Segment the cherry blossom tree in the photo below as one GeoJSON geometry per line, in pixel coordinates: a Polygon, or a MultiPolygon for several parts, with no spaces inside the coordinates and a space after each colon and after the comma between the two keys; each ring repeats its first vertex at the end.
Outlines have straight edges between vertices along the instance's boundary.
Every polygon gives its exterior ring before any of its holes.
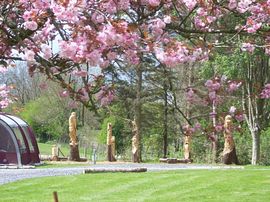
{"type": "Polygon", "coordinates": [[[48,79],[55,81],[63,88],[62,94],[70,97],[76,102],[80,102],[90,110],[96,111],[99,106],[109,103],[114,96],[113,87],[107,84],[102,70],[109,67],[113,68],[122,65],[128,66],[135,69],[138,82],[135,105],[136,111],[134,119],[138,127],[138,137],[140,133],[140,113],[141,109],[140,92],[142,81],[142,64],[147,62],[149,58],[158,65],[163,65],[167,68],[177,66],[178,64],[206,60],[217,47],[229,44],[233,47],[241,46],[244,51],[251,52],[258,48],[263,49],[267,55],[270,51],[269,45],[270,39],[267,34],[269,30],[269,13],[270,1],[234,0],[225,1],[213,0],[206,1],[198,0],[114,0],[8,0],[0,2],[0,63],[7,67],[17,60],[27,61],[30,75],[34,76],[37,71],[46,75],[48,79]],[[239,44],[237,35],[241,36],[243,43],[239,44]],[[100,68],[100,72],[96,73],[95,68],[100,68]]]}
{"type": "MultiPolygon", "coordinates": [[[[224,125],[224,117],[229,114],[237,121],[241,123],[244,119],[243,111],[238,109],[234,106],[231,106],[227,111],[223,111],[228,107],[225,105],[228,100],[233,100],[233,94],[239,89],[243,82],[239,81],[229,80],[226,76],[218,77],[217,76],[212,79],[207,80],[204,84],[205,90],[201,89],[197,89],[193,87],[188,87],[186,93],[186,97],[188,102],[194,106],[199,106],[205,108],[209,113],[206,119],[210,118],[211,122],[206,128],[202,128],[197,122],[193,127],[189,127],[183,126],[184,130],[188,129],[191,134],[199,130],[203,130],[206,135],[211,142],[212,157],[212,161],[216,162],[218,142],[219,137],[218,134],[224,130],[223,123],[224,125]]],[[[205,117],[205,114],[201,115],[196,115],[196,118],[205,117]]]]}

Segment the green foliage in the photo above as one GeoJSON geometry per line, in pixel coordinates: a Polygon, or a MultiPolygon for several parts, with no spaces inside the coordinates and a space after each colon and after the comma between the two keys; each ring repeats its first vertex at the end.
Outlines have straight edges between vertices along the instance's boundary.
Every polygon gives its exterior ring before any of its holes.
{"type": "Polygon", "coordinates": [[[236,151],[239,163],[243,165],[246,165],[251,163],[252,144],[252,139],[249,131],[246,124],[245,123],[242,127],[242,131],[243,132],[239,133],[240,132],[234,133],[234,139],[236,147],[236,151]]]}
{"type": "Polygon", "coordinates": [[[69,111],[65,111],[65,109],[58,100],[54,97],[43,96],[26,104],[23,110],[19,115],[28,122],[35,132],[40,142],[45,142],[51,140],[57,139],[64,135],[67,135],[68,131],[68,117],[69,111]]]}
{"type": "Polygon", "coordinates": [[[270,140],[270,127],[267,128],[262,132],[260,137],[261,145],[261,153],[260,160],[259,164],[264,165],[270,165],[270,148],[269,144],[270,140]]]}
{"type": "Polygon", "coordinates": [[[216,76],[224,75],[228,77],[228,78],[235,79],[239,78],[240,75],[242,70],[240,67],[242,67],[245,62],[246,64],[247,54],[242,52],[238,49],[236,49],[234,53],[228,54],[223,54],[225,53],[220,54],[216,53],[216,55],[210,60],[204,63],[203,62],[203,66],[200,71],[200,77],[206,79],[212,78],[213,76],[218,75],[216,76]]]}
{"type": "Polygon", "coordinates": [[[100,143],[105,144],[106,144],[107,136],[107,127],[108,123],[111,123],[112,125],[112,131],[114,137],[115,135],[116,152],[119,154],[121,154],[125,148],[124,147],[125,132],[124,131],[124,122],[120,119],[115,116],[109,116],[103,120],[101,127],[101,130],[98,139],[100,143]]]}
{"type": "Polygon", "coordinates": [[[143,159],[146,160],[156,160],[160,157],[162,156],[162,136],[154,131],[153,130],[151,134],[147,136],[143,136],[142,140],[143,144],[143,159]]]}

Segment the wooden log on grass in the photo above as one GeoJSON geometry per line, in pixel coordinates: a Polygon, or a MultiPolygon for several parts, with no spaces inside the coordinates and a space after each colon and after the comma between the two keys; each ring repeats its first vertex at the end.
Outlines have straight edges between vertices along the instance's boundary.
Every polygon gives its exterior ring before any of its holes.
{"type": "Polygon", "coordinates": [[[167,161],[168,164],[176,164],[177,163],[177,159],[175,158],[168,158],[167,161]]]}
{"type": "Polygon", "coordinates": [[[167,160],[169,159],[165,158],[161,158],[160,157],[159,162],[166,163],[167,163],[167,160]]]}
{"type": "Polygon", "coordinates": [[[147,168],[140,168],[124,169],[102,169],[95,168],[91,169],[86,169],[84,172],[85,174],[90,173],[97,173],[112,172],[125,172],[123,173],[130,172],[146,172],[147,170],[147,168]]]}

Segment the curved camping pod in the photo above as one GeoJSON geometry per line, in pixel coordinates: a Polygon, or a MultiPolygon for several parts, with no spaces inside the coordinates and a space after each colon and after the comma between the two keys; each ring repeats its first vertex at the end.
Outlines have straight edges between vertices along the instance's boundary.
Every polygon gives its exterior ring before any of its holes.
{"type": "Polygon", "coordinates": [[[21,119],[17,117],[3,113],[0,113],[0,165],[14,165],[14,164],[19,166],[33,164],[40,163],[38,146],[33,132],[27,123],[21,119]]]}

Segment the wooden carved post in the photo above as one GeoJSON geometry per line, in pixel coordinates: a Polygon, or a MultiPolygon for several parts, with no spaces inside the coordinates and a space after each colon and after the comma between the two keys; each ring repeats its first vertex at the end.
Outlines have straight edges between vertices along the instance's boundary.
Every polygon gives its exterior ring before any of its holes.
{"type": "Polygon", "coordinates": [[[70,117],[69,118],[69,127],[70,145],[70,157],[69,159],[73,161],[80,161],[80,157],[79,153],[77,137],[77,126],[76,113],[74,112],[72,112],[70,117]]]}
{"type": "Polygon", "coordinates": [[[192,133],[190,125],[187,125],[187,127],[184,135],[184,139],[183,143],[184,143],[183,147],[184,151],[184,159],[188,161],[189,162],[191,162],[191,143],[192,133]]]}
{"type": "Polygon", "coordinates": [[[112,154],[114,160],[115,158],[116,153],[115,144],[115,136],[112,136],[111,140],[112,150],[112,154]]]}
{"type": "Polygon", "coordinates": [[[232,134],[233,127],[232,126],[232,117],[229,115],[228,114],[225,118],[224,129],[224,136],[225,140],[223,154],[223,163],[226,164],[238,164],[238,161],[236,153],[235,145],[232,134]]]}
{"type": "Polygon", "coordinates": [[[112,124],[110,123],[108,123],[107,128],[107,160],[111,162],[113,161],[117,161],[116,160],[113,153],[112,136],[113,138],[112,133],[112,124]]]}
{"type": "Polygon", "coordinates": [[[191,148],[190,150],[191,144],[191,136],[189,135],[185,135],[184,138],[184,159],[186,160],[190,160],[191,158],[191,148]]]}
{"type": "Polygon", "coordinates": [[[54,161],[58,161],[59,160],[58,155],[59,157],[58,152],[59,154],[59,149],[57,145],[53,145],[52,148],[52,160],[54,161]]]}
{"type": "Polygon", "coordinates": [[[133,134],[132,139],[132,161],[136,163],[139,163],[140,162],[139,158],[140,160],[139,153],[139,138],[138,129],[135,121],[132,121],[132,136],[133,134]]]}

